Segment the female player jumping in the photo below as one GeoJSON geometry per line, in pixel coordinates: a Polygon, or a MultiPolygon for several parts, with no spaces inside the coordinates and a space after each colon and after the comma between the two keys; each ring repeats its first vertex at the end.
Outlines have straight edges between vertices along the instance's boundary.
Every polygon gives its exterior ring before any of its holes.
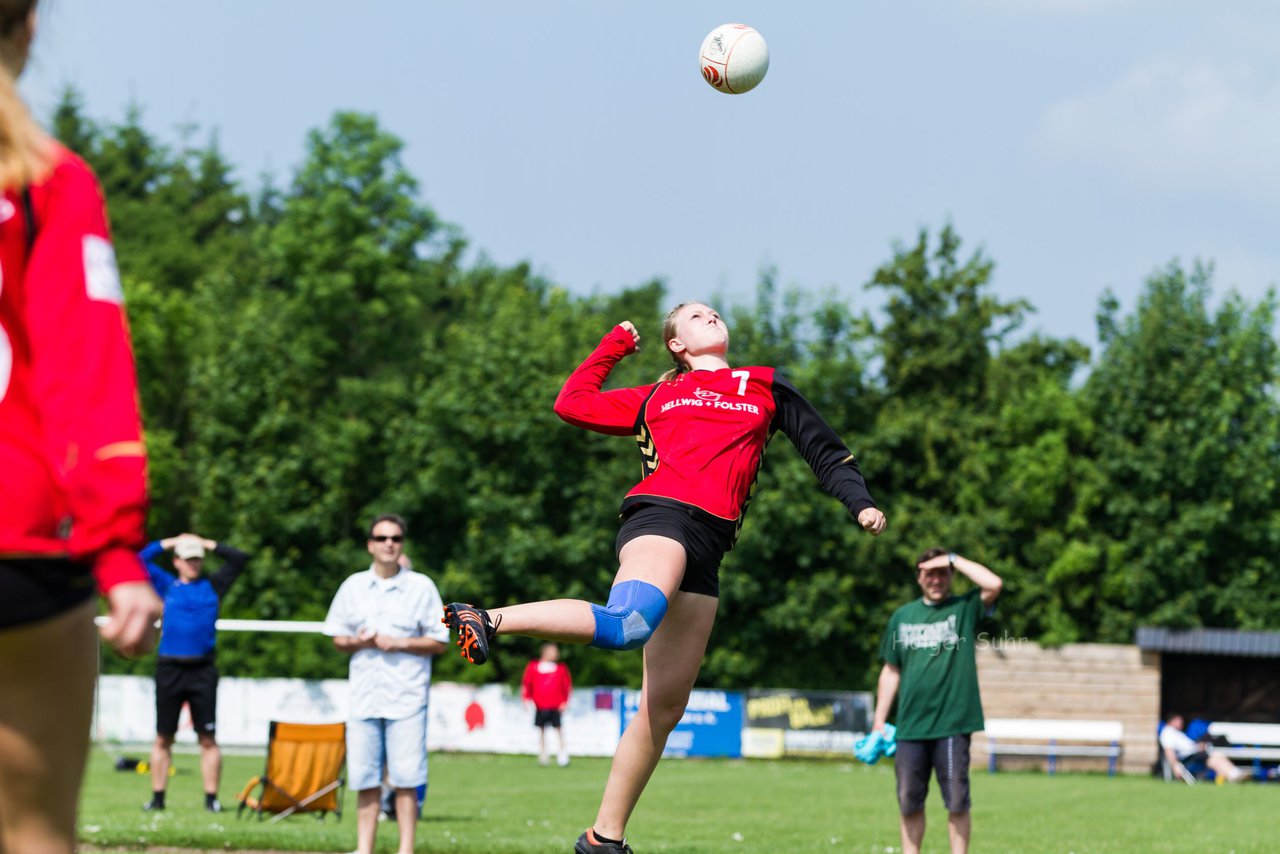
{"type": "Polygon", "coordinates": [[[446,606],[445,623],[458,630],[463,656],[476,665],[488,660],[490,640],[500,633],[625,650],[645,646],[640,708],[620,739],[596,821],[576,842],[577,854],[623,854],[632,851],[623,839],[625,826],[664,749],[667,738],[681,718],[701,664],[718,605],[718,564],[733,544],[769,438],[778,429],[788,436],[827,492],[841,501],[864,529],[878,536],[887,522],[870,497],[853,455],[801,394],[772,367],[731,367],[727,359],[729,333],[718,313],[703,303],[684,303],[671,311],[664,322],[664,343],[677,366],[655,384],[602,392],[602,385],[615,364],[636,350],[640,336],[629,321],[617,325],[568,379],[555,402],[556,414],[571,424],[610,435],[635,435],[643,457],[644,477],[623,501],[617,547],[620,566],[606,605],[566,599],[515,605],[490,611],[457,602],[446,606]]]}

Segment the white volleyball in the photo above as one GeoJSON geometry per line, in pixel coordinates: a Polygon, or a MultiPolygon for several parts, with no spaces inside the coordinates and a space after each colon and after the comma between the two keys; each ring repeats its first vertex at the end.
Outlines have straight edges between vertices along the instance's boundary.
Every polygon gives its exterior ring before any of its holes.
{"type": "Polygon", "coordinates": [[[769,67],[768,48],[762,36],[750,26],[732,23],[717,27],[708,34],[701,45],[699,60],[701,73],[708,84],[718,91],[733,94],[740,94],[755,88],[763,79],[769,67]]]}

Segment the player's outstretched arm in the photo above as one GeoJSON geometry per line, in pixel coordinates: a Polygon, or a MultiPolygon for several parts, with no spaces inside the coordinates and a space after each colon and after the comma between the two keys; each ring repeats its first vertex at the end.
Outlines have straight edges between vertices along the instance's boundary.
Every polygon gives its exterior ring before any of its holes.
{"type": "Polygon", "coordinates": [[[777,409],[775,424],[789,439],[813,471],[825,491],[842,502],[864,530],[876,536],[885,530],[887,523],[885,516],[876,506],[870,495],[855,458],[846,445],[815,408],[781,372],[775,371],[772,386],[777,409]]]}

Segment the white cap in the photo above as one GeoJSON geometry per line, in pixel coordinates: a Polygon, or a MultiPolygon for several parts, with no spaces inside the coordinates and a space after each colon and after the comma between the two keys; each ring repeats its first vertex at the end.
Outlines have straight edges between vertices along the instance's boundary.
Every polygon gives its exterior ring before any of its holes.
{"type": "Polygon", "coordinates": [[[204,558],[205,554],[205,549],[202,541],[194,537],[181,537],[176,542],[174,548],[174,552],[177,557],[183,559],[204,558]]]}

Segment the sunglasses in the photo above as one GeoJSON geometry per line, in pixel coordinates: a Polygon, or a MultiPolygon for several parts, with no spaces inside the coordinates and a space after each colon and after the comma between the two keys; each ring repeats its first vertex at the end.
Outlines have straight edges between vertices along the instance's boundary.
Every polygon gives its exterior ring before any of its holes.
{"type": "Polygon", "coordinates": [[[380,536],[370,536],[369,539],[376,542],[390,542],[401,543],[404,539],[404,535],[384,535],[380,536]]]}

